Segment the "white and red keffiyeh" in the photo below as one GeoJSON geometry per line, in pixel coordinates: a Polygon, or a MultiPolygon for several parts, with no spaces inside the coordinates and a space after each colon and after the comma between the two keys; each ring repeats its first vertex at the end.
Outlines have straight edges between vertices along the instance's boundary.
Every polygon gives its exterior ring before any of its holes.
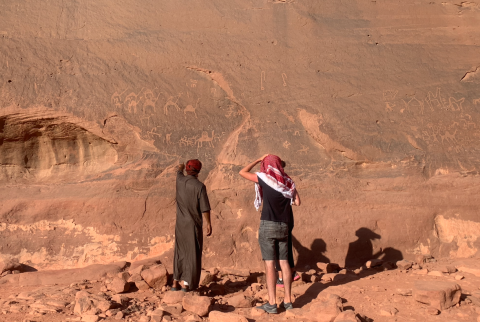
{"type": "MultiPolygon", "coordinates": [[[[281,164],[281,159],[277,156],[273,155],[269,155],[262,160],[260,172],[256,173],[258,178],[260,179],[273,189],[283,194],[284,197],[291,199],[291,203],[293,204],[295,195],[295,184],[291,178],[285,173],[283,168],[281,164]]],[[[257,212],[263,200],[263,194],[261,186],[257,183],[255,183],[255,189],[256,195],[254,203],[257,212]]]]}

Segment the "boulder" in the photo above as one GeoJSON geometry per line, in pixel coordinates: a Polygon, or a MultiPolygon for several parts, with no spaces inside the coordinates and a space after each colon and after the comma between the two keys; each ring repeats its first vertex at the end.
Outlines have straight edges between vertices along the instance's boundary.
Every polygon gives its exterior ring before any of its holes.
{"type": "Polygon", "coordinates": [[[207,285],[215,280],[215,275],[213,275],[207,271],[203,270],[201,272],[199,285],[207,285]]]}
{"type": "Polygon", "coordinates": [[[131,275],[128,279],[127,281],[129,282],[133,282],[133,283],[141,281],[143,281],[143,279],[139,273],[134,273],[136,274],[131,275]]]}
{"type": "Polygon", "coordinates": [[[396,267],[397,265],[398,269],[405,270],[410,269],[413,265],[413,263],[409,261],[405,260],[401,260],[396,262],[396,267]]]}
{"type": "Polygon", "coordinates": [[[144,290],[142,291],[150,289],[150,287],[145,281],[141,280],[142,281],[138,281],[134,283],[138,290],[144,290]]]}
{"type": "Polygon", "coordinates": [[[182,303],[184,296],[185,298],[186,293],[181,291],[167,291],[164,296],[161,303],[172,304],[182,303]]]}
{"type": "Polygon", "coordinates": [[[228,303],[230,305],[236,308],[249,308],[253,306],[255,301],[254,299],[247,297],[246,296],[242,294],[238,294],[226,299],[225,299],[228,303]]]}
{"type": "Polygon", "coordinates": [[[475,268],[464,266],[460,266],[456,268],[458,269],[458,271],[472,274],[476,276],[480,277],[480,268],[475,268]]]}
{"type": "Polygon", "coordinates": [[[147,268],[147,266],[145,265],[139,265],[132,268],[133,267],[131,267],[128,272],[129,272],[130,276],[131,274],[132,276],[137,274],[140,275],[143,270],[147,268]]]}
{"type": "Polygon", "coordinates": [[[88,322],[96,322],[100,320],[100,318],[99,316],[90,314],[85,314],[87,315],[83,315],[81,321],[88,322]]]}
{"type": "Polygon", "coordinates": [[[217,311],[211,311],[209,315],[209,322],[248,322],[248,320],[243,316],[233,313],[224,313],[217,311]]]}
{"type": "Polygon", "coordinates": [[[141,274],[142,277],[149,286],[153,288],[162,288],[160,287],[167,285],[168,273],[167,271],[163,265],[156,265],[142,271],[141,274]]]}
{"type": "Polygon", "coordinates": [[[16,257],[11,259],[3,261],[0,261],[0,273],[2,273],[6,271],[21,271],[23,270],[23,266],[16,257]]]}
{"type": "Polygon", "coordinates": [[[186,295],[183,299],[182,303],[185,310],[196,314],[203,317],[207,315],[209,311],[211,303],[211,299],[209,297],[194,295],[186,295]]]}
{"type": "Polygon", "coordinates": [[[367,268],[371,268],[380,266],[384,263],[383,262],[381,259],[374,259],[370,260],[365,263],[365,267],[367,268]]]}
{"type": "Polygon", "coordinates": [[[335,318],[334,322],[360,322],[360,319],[357,317],[355,312],[351,310],[347,310],[342,312],[335,318]]]}
{"type": "Polygon", "coordinates": [[[343,307],[341,298],[337,295],[333,294],[324,294],[320,293],[320,296],[311,304],[310,309],[310,316],[314,316],[318,322],[332,322],[341,312],[343,307]]]}
{"type": "Polygon", "coordinates": [[[114,278],[111,283],[107,284],[107,289],[117,294],[119,293],[123,293],[128,291],[130,287],[130,283],[126,281],[121,277],[118,277],[118,276],[114,278]]]}
{"type": "Polygon", "coordinates": [[[150,314],[151,320],[153,322],[161,322],[163,318],[164,312],[164,311],[160,309],[157,309],[150,314]]]}
{"type": "Polygon", "coordinates": [[[183,309],[182,304],[178,303],[179,304],[171,304],[169,305],[164,303],[160,305],[159,309],[172,315],[179,315],[182,313],[183,309]]]}
{"type": "Polygon", "coordinates": [[[240,269],[228,268],[225,268],[221,269],[222,274],[226,274],[231,275],[242,277],[249,277],[250,275],[250,270],[246,269],[240,269]]]}
{"type": "Polygon", "coordinates": [[[447,265],[442,267],[441,267],[440,271],[443,273],[446,273],[451,274],[457,272],[457,271],[456,267],[455,267],[451,265],[447,265]]]}
{"type": "Polygon", "coordinates": [[[453,282],[443,281],[415,281],[415,287],[413,293],[414,299],[419,302],[427,304],[441,311],[455,305],[459,302],[461,295],[461,287],[457,284],[453,282]]]}

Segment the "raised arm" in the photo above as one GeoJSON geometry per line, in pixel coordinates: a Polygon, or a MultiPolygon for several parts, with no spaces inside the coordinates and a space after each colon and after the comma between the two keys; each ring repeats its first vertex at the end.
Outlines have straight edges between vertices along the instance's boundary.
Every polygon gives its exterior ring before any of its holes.
{"type": "Polygon", "coordinates": [[[295,194],[294,201],[293,205],[298,206],[302,205],[301,204],[301,200],[299,195],[298,190],[295,190],[295,194]]]}
{"type": "Polygon", "coordinates": [[[258,183],[258,179],[256,174],[250,172],[254,166],[263,160],[269,154],[267,154],[256,160],[250,164],[246,166],[241,170],[240,169],[239,175],[248,180],[253,182],[258,183]]]}

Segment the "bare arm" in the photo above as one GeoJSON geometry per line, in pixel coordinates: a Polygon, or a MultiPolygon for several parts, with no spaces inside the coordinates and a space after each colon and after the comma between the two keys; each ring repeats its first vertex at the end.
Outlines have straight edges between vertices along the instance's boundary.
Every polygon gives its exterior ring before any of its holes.
{"type": "Polygon", "coordinates": [[[296,206],[300,206],[301,204],[301,200],[299,195],[298,190],[295,190],[295,192],[294,203],[292,203],[296,206]]]}
{"type": "Polygon", "coordinates": [[[256,174],[250,172],[254,166],[263,160],[268,154],[266,154],[245,167],[241,170],[240,169],[239,175],[248,180],[253,182],[258,183],[258,179],[256,174]]]}
{"type": "Polygon", "coordinates": [[[178,172],[182,172],[182,174],[185,167],[185,165],[186,164],[182,163],[178,165],[177,170],[178,172]]]}
{"type": "Polygon", "coordinates": [[[208,212],[203,212],[203,215],[205,219],[206,223],[207,231],[206,236],[211,236],[212,232],[212,229],[210,215],[210,211],[206,211],[208,212]]]}

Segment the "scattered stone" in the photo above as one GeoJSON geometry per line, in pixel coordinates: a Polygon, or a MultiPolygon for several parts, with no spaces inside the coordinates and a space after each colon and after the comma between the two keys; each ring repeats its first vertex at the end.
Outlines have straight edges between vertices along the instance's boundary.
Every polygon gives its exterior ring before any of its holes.
{"type": "Polygon", "coordinates": [[[143,280],[143,279],[139,273],[137,273],[132,275],[128,278],[129,279],[126,281],[130,282],[134,282],[132,283],[138,282],[143,280]]]}
{"type": "Polygon", "coordinates": [[[414,272],[415,274],[420,275],[427,275],[429,271],[427,271],[429,270],[425,268],[425,269],[418,270],[414,272]]]}
{"type": "Polygon", "coordinates": [[[263,310],[259,309],[258,309],[254,307],[253,307],[250,312],[250,314],[252,317],[256,317],[268,314],[263,310]]]}
{"type": "Polygon", "coordinates": [[[337,274],[333,273],[326,273],[328,274],[323,274],[321,278],[321,281],[328,282],[333,281],[337,274]]]}
{"type": "Polygon", "coordinates": [[[138,290],[142,290],[144,291],[150,289],[150,287],[145,281],[141,280],[142,281],[138,281],[134,283],[138,290]]]}
{"type": "Polygon", "coordinates": [[[412,296],[413,292],[411,289],[396,289],[396,293],[397,295],[406,296],[412,296]]]}
{"type": "Polygon", "coordinates": [[[183,299],[184,298],[186,294],[185,292],[177,291],[167,291],[164,296],[162,300],[163,303],[169,304],[173,304],[182,303],[183,299]]]}
{"type": "Polygon", "coordinates": [[[128,304],[129,298],[127,296],[120,294],[116,294],[111,297],[111,300],[115,302],[124,307],[125,306],[128,304]]]}
{"type": "Polygon", "coordinates": [[[111,283],[107,285],[107,288],[111,291],[117,294],[119,293],[123,293],[128,291],[130,287],[130,283],[129,283],[122,278],[117,276],[117,277],[114,278],[111,283]]]}
{"type": "Polygon", "coordinates": [[[455,278],[455,280],[460,280],[464,279],[464,276],[462,275],[456,275],[455,278]]]}
{"type": "Polygon", "coordinates": [[[200,322],[202,321],[202,317],[201,319],[198,315],[192,314],[194,315],[190,315],[185,318],[185,322],[200,322]]]}
{"type": "Polygon", "coordinates": [[[148,316],[141,316],[138,321],[141,322],[150,322],[150,319],[152,319],[148,316]]]}
{"type": "Polygon", "coordinates": [[[422,268],[419,264],[413,264],[412,267],[413,270],[418,270],[422,268]]]}
{"type": "Polygon", "coordinates": [[[397,261],[396,264],[397,267],[402,270],[406,270],[410,269],[413,265],[413,263],[409,261],[405,260],[399,260],[401,261],[397,261]]]}
{"type": "Polygon", "coordinates": [[[82,315],[82,317],[81,321],[90,322],[96,322],[100,320],[100,317],[96,315],[82,315]]]}
{"type": "Polygon", "coordinates": [[[233,313],[224,313],[217,311],[211,311],[208,317],[209,318],[209,322],[248,322],[248,320],[243,316],[233,313]]]}
{"type": "Polygon", "coordinates": [[[351,310],[347,310],[342,312],[335,318],[334,322],[360,322],[360,319],[357,317],[355,312],[351,310]]]}
{"type": "Polygon", "coordinates": [[[433,276],[442,277],[444,276],[442,272],[440,271],[432,271],[430,272],[426,275],[433,276]]]}
{"type": "Polygon", "coordinates": [[[187,311],[193,312],[194,313],[200,316],[205,316],[208,314],[210,307],[211,303],[211,299],[207,297],[203,296],[191,295],[186,295],[183,299],[182,304],[183,302],[183,308],[187,311]]]}
{"type": "Polygon", "coordinates": [[[247,297],[242,294],[238,294],[226,299],[229,305],[230,305],[236,308],[249,308],[253,306],[255,301],[254,299],[250,298],[247,297]]]}
{"type": "Polygon", "coordinates": [[[151,322],[162,322],[163,318],[163,311],[159,309],[158,309],[152,313],[150,317],[151,317],[151,322]],[[154,312],[158,312],[160,313],[161,311],[161,314],[157,314],[154,312]]]}
{"type": "Polygon", "coordinates": [[[183,310],[182,304],[174,304],[168,305],[164,303],[165,304],[161,304],[159,309],[172,315],[180,315],[183,310]]]}
{"type": "Polygon", "coordinates": [[[416,281],[415,284],[414,295],[414,299],[419,302],[427,304],[441,311],[459,303],[460,298],[461,294],[461,288],[459,285],[452,282],[442,281],[416,281]]]}
{"type": "Polygon", "coordinates": [[[124,315],[123,312],[119,311],[120,312],[116,313],[115,318],[116,320],[120,320],[123,319],[124,315]]]}
{"type": "Polygon", "coordinates": [[[329,322],[334,320],[341,312],[343,307],[341,298],[337,295],[333,294],[324,294],[320,293],[320,295],[317,300],[312,303],[310,309],[310,315],[314,315],[318,322],[328,321],[329,322]]]}
{"type": "Polygon", "coordinates": [[[480,268],[474,268],[462,266],[458,267],[457,266],[458,271],[472,274],[476,276],[480,277],[480,268]]]}
{"type": "Polygon", "coordinates": [[[332,264],[328,263],[319,262],[316,264],[319,269],[323,272],[328,273],[332,273],[334,272],[334,268],[332,264]]]}
{"type": "Polygon", "coordinates": [[[312,275],[310,280],[312,283],[316,283],[320,281],[322,279],[317,275],[312,275]]]}
{"type": "Polygon", "coordinates": [[[437,315],[441,312],[439,310],[433,307],[429,307],[426,309],[426,313],[430,315],[437,315]]]}
{"type": "Polygon", "coordinates": [[[382,316],[387,316],[387,317],[391,316],[395,316],[398,312],[398,310],[394,307],[383,307],[382,309],[381,307],[379,314],[382,316]]]}
{"type": "Polygon", "coordinates": [[[442,267],[440,271],[443,273],[446,273],[451,274],[457,272],[457,271],[456,267],[449,265],[442,267]]]}
{"type": "Polygon", "coordinates": [[[371,268],[380,266],[384,263],[383,262],[381,259],[374,259],[370,260],[365,263],[365,267],[367,268],[371,268]]]}
{"type": "Polygon", "coordinates": [[[238,269],[228,268],[224,268],[222,271],[223,274],[234,275],[234,276],[245,277],[249,277],[250,275],[250,270],[246,269],[238,269]]]}
{"type": "Polygon", "coordinates": [[[153,266],[148,269],[142,271],[141,274],[142,277],[149,286],[153,288],[161,288],[161,287],[166,285],[167,283],[168,273],[164,266],[162,265],[156,265],[154,266],[153,266]]]}
{"type": "Polygon", "coordinates": [[[202,269],[200,277],[200,281],[199,285],[207,285],[214,281],[215,279],[215,275],[213,275],[208,272],[202,269]]]}

